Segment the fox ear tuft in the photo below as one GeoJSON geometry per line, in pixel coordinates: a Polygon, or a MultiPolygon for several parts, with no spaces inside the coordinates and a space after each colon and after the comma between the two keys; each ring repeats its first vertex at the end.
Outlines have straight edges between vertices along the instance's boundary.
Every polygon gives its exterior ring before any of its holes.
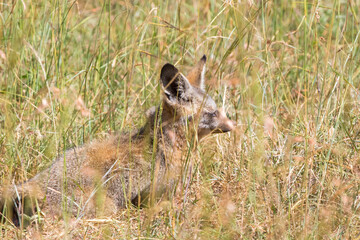
{"type": "Polygon", "coordinates": [[[203,55],[203,56],[197,64],[190,72],[187,76],[187,78],[192,86],[198,87],[199,88],[203,90],[205,90],[205,74],[206,66],[205,68],[207,57],[206,59],[206,55],[203,55]]]}
{"type": "Polygon", "coordinates": [[[165,94],[170,101],[174,101],[182,99],[187,94],[185,94],[191,87],[190,83],[189,82],[179,71],[176,67],[171,64],[167,63],[163,67],[161,71],[160,78],[162,82],[165,94]]]}

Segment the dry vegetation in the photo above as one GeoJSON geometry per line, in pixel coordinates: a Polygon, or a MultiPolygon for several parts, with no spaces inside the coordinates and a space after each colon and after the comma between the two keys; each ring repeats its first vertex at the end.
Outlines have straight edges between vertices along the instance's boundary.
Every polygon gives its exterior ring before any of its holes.
{"type": "Polygon", "coordinates": [[[360,70],[359,66],[360,0],[305,1],[271,0],[224,1],[205,0],[197,1],[123,1],[107,0],[103,1],[65,0],[43,1],[16,0],[0,2],[0,181],[2,185],[24,181],[51,164],[52,159],[66,149],[112,133],[139,127],[144,123],[144,112],[150,107],[160,102],[159,70],[165,62],[174,63],[185,72],[205,53],[209,58],[207,76],[210,93],[238,125],[235,132],[206,138],[192,155],[194,166],[190,174],[182,177],[182,187],[175,198],[148,209],[128,208],[114,216],[92,219],[61,216],[57,219],[41,215],[26,229],[17,229],[8,224],[1,226],[0,238],[79,239],[127,238],[166,239],[304,239],[356,239],[360,237],[359,192],[360,170],[360,70]]]}

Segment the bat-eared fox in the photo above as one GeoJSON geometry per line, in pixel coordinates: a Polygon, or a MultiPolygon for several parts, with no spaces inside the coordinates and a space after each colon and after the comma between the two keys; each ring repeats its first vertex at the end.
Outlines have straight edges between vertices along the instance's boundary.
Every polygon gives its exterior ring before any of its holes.
{"type": "Polygon", "coordinates": [[[205,54],[187,76],[183,75],[176,67],[168,63],[161,68],[160,81],[163,91],[162,103],[156,108],[154,107],[147,111],[147,120],[145,125],[136,131],[112,136],[105,140],[97,141],[67,150],[64,154],[56,158],[52,165],[24,183],[0,189],[0,218],[2,222],[9,220],[16,225],[25,224],[25,220],[36,213],[42,211],[49,215],[60,214],[65,211],[77,216],[113,213],[129,204],[146,205],[168,193],[174,193],[176,184],[179,178],[191,147],[188,143],[192,138],[196,143],[205,136],[214,133],[222,133],[231,131],[235,127],[235,123],[226,117],[225,113],[218,109],[213,99],[206,93],[204,80],[206,57],[205,54]]]}

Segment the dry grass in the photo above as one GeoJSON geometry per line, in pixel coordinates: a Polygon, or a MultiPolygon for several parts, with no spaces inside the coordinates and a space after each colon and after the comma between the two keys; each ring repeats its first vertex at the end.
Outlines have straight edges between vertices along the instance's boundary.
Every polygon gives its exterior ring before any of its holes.
{"type": "Polygon", "coordinates": [[[162,202],[156,208],[140,209],[130,207],[117,215],[99,219],[69,219],[61,216],[57,219],[43,216],[41,221],[24,230],[2,225],[1,238],[50,239],[114,238],[179,239],[286,239],[312,238],[319,239],[357,239],[360,235],[359,205],[360,155],[360,95],[359,66],[360,0],[306,1],[212,1],[105,1],[38,1],[22,0],[0,2],[0,180],[2,185],[13,181],[20,182],[30,178],[50,164],[54,157],[66,149],[112,133],[141,126],[145,120],[143,116],[146,109],[160,102],[159,72],[162,65],[167,62],[174,63],[185,71],[205,53],[209,58],[207,76],[211,94],[238,124],[237,130],[228,135],[215,136],[204,140],[192,157],[195,164],[190,178],[184,177],[182,191],[170,202],[162,202]]]}

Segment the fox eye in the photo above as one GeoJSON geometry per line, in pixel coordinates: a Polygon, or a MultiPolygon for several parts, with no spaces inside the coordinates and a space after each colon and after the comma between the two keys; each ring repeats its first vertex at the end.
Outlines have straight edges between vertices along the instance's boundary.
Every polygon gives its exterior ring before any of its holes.
{"type": "Polygon", "coordinates": [[[218,117],[218,111],[217,110],[208,114],[211,116],[212,117],[218,117]]]}
{"type": "Polygon", "coordinates": [[[192,101],[192,99],[190,98],[184,98],[183,101],[185,103],[191,103],[192,101]]]}

